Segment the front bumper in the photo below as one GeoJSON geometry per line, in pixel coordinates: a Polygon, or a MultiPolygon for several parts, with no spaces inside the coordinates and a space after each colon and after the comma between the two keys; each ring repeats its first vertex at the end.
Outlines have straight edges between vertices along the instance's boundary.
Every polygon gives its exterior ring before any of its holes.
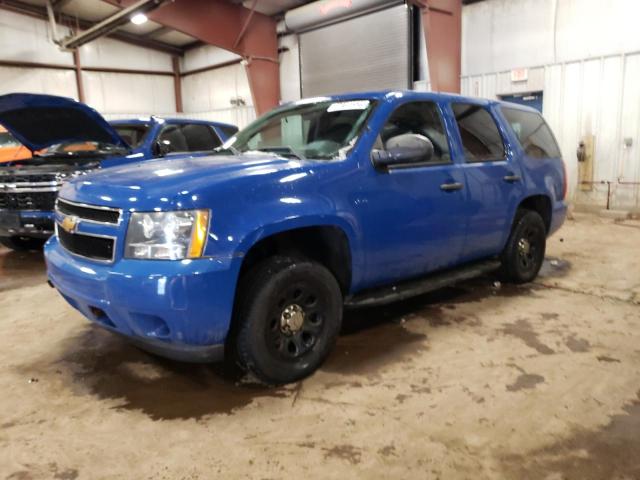
{"type": "Polygon", "coordinates": [[[107,329],[126,337],[139,346],[154,353],[177,360],[199,362],[216,361],[222,358],[226,338],[231,320],[240,259],[205,258],[196,260],[164,261],[122,259],[113,264],[106,265],[72,255],[59,244],[57,237],[52,237],[45,247],[45,255],[49,280],[68,302],[90,320],[107,329]]]}
{"type": "Polygon", "coordinates": [[[54,232],[54,211],[24,210],[10,210],[0,209],[0,237],[6,237],[17,236],[37,238],[49,238],[54,232]]]}

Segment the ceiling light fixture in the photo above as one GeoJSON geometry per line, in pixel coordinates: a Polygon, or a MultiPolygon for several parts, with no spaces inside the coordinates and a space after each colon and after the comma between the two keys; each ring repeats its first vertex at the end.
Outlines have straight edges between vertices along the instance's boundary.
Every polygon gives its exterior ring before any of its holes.
{"type": "Polygon", "coordinates": [[[148,20],[147,16],[143,13],[138,13],[134,15],[130,19],[133,24],[138,25],[144,24],[148,20]]]}

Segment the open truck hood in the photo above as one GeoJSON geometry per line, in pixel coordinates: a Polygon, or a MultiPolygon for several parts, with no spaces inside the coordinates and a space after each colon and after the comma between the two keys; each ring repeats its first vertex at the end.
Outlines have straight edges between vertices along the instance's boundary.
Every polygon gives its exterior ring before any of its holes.
{"type": "Polygon", "coordinates": [[[115,130],[99,113],[85,104],[76,101],[70,98],[48,95],[21,93],[14,93],[0,96],[0,122],[15,138],[32,151],[40,150],[55,144],[66,142],[82,142],[86,141],[108,143],[128,148],[126,142],[119,136],[115,130]]]}

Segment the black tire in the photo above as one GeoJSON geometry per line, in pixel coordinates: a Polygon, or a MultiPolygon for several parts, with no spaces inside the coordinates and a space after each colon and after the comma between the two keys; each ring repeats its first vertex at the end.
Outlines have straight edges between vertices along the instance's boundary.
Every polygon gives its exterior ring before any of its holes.
{"type": "Polygon", "coordinates": [[[265,260],[251,270],[240,282],[234,321],[235,328],[231,340],[236,360],[242,369],[254,375],[258,380],[267,384],[283,384],[297,381],[314,372],[327,357],[335,343],[341,327],[343,304],[343,299],[338,283],[330,271],[320,264],[304,258],[275,256],[265,260]]]}
{"type": "Polygon", "coordinates": [[[501,256],[502,266],[501,272],[504,280],[518,284],[530,282],[537,276],[544,260],[546,245],[546,226],[541,216],[536,212],[531,210],[519,209],[516,214],[508,242],[501,256]]]}
{"type": "Polygon", "coordinates": [[[41,250],[46,242],[46,239],[34,238],[28,237],[12,236],[14,237],[0,237],[0,244],[10,249],[17,251],[41,250]]]}

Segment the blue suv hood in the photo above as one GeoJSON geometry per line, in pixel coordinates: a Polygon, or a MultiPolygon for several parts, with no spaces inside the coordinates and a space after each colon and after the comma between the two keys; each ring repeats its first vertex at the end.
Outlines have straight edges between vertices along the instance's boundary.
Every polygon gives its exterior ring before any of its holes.
{"type": "Polygon", "coordinates": [[[85,104],[76,101],[70,98],[48,95],[21,93],[16,93],[0,96],[0,123],[17,138],[20,142],[32,151],[40,150],[55,144],[66,142],[82,142],[87,141],[109,143],[127,148],[129,147],[110,124],[96,111],[85,104]]]}
{"type": "Polygon", "coordinates": [[[263,154],[259,155],[225,156],[211,156],[168,160],[162,159],[148,161],[116,167],[94,172],[65,183],[60,193],[62,198],[83,203],[118,207],[123,209],[152,210],[156,207],[166,209],[181,197],[185,196],[189,198],[194,194],[214,189],[219,190],[220,186],[234,180],[264,175],[287,175],[287,172],[300,170],[306,162],[263,154]]]}

